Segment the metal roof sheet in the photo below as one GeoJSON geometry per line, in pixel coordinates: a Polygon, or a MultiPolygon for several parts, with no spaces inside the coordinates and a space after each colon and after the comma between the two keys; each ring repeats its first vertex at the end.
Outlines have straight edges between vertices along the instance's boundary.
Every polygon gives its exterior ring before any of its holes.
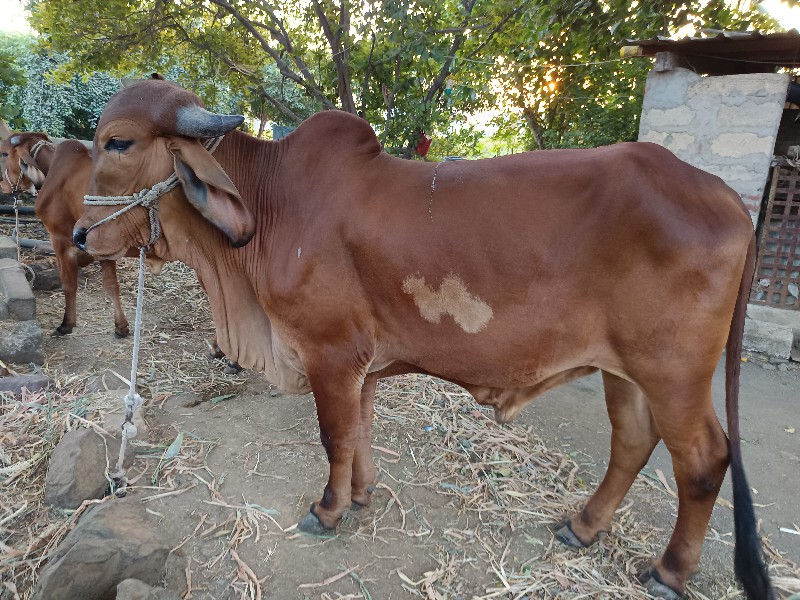
{"type": "Polygon", "coordinates": [[[680,56],[685,65],[703,73],[715,74],[771,71],[778,67],[796,68],[800,67],[800,34],[796,29],[785,32],[772,33],[708,30],[704,30],[705,36],[676,39],[657,37],[646,39],[625,39],[624,46],[638,46],[640,55],[652,56],[659,52],[672,52],[680,56]]]}

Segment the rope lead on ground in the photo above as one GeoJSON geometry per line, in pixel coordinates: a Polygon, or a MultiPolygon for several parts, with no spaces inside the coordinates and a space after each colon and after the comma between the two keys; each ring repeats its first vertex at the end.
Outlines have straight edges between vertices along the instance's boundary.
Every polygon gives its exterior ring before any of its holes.
{"type": "Polygon", "coordinates": [[[126,410],[124,421],[121,425],[121,434],[120,449],[117,463],[114,471],[109,474],[114,483],[114,492],[117,497],[122,497],[126,496],[127,479],[125,469],[123,465],[128,441],[136,437],[138,432],[133,420],[134,412],[143,405],[143,400],[136,390],[136,385],[142,320],[145,262],[146,247],[141,247],[140,252],[136,314],[135,318],[131,373],[129,391],[124,398],[124,402],[126,410]]]}

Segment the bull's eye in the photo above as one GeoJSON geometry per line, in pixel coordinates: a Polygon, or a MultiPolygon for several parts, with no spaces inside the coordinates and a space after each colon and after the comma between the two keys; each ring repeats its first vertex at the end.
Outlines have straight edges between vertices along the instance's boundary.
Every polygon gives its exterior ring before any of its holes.
{"type": "Polygon", "coordinates": [[[3,152],[1,153],[0,154],[1,156],[2,154],[2,157],[6,158],[8,157],[8,153],[4,152],[3,152]]]}
{"type": "Polygon", "coordinates": [[[112,138],[106,143],[104,147],[106,151],[116,151],[121,153],[125,151],[133,144],[133,140],[127,140],[112,138]]]}

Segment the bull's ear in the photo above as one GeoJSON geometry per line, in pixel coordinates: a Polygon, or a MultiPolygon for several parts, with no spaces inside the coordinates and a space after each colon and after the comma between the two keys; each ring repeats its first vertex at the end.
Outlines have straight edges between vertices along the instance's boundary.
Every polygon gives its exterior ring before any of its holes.
{"type": "Polygon", "coordinates": [[[45,175],[31,155],[29,154],[28,149],[24,146],[20,145],[15,148],[19,158],[19,165],[22,172],[31,182],[36,188],[40,188],[43,184],[45,179],[45,175]]]}
{"type": "Polygon", "coordinates": [[[170,137],[169,148],[174,157],[175,172],[180,180],[185,194],[190,203],[211,223],[226,235],[234,247],[241,247],[251,240],[255,232],[255,220],[251,212],[243,203],[238,191],[225,172],[213,157],[198,141],[177,137],[170,137]]]}

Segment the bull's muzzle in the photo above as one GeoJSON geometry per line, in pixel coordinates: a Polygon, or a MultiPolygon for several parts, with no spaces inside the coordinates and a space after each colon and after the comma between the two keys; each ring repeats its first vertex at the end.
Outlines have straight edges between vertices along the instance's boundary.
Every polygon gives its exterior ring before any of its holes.
{"type": "Polygon", "coordinates": [[[85,228],[76,226],[73,231],[73,241],[76,246],[82,251],[86,251],[86,241],[88,230],[85,228]]]}

